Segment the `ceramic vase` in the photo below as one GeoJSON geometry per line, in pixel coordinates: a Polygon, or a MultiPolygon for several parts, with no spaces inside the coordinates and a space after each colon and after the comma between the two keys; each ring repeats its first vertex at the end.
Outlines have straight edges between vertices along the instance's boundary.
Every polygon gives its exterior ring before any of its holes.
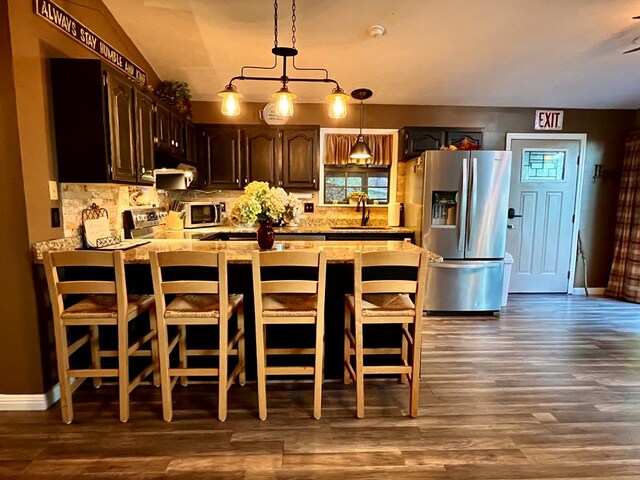
{"type": "Polygon", "coordinates": [[[259,221],[259,226],[257,232],[257,240],[260,248],[264,250],[271,249],[274,243],[275,236],[271,220],[259,221]]]}

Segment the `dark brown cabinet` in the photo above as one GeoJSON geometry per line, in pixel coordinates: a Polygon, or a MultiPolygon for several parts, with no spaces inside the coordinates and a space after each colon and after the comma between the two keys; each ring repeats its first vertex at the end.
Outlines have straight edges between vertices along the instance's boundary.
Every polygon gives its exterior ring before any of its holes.
{"type": "Polygon", "coordinates": [[[180,157],[185,157],[185,122],[183,118],[174,113],[171,116],[171,137],[170,141],[172,148],[172,153],[180,157]]]}
{"type": "Polygon", "coordinates": [[[282,140],[282,186],[286,189],[313,189],[317,188],[319,169],[319,129],[314,128],[310,129],[304,129],[284,130],[282,140]]]}
{"type": "Polygon", "coordinates": [[[154,184],[154,125],[155,121],[154,110],[154,102],[152,97],[138,90],[134,90],[135,104],[136,149],[137,163],[137,181],[141,183],[154,184]]]}
{"type": "Polygon", "coordinates": [[[291,189],[318,189],[319,161],[319,127],[296,127],[292,126],[277,129],[266,127],[243,127],[242,132],[242,146],[243,186],[252,181],[268,181],[271,185],[291,189]]]}
{"type": "Polygon", "coordinates": [[[283,186],[280,177],[280,169],[282,154],[282,150],[281,131],[266,127],[248,127],[241,130],[242,146],[242,163],[243,187],[253,181],[258,181],[267,182],[273,186],[283,186]]]}
{"type": "Polygon", "coordinates": [[[185,124],[185,153],[187,161],[193,164],[198,164],[198,139],[197,130],[195,126],[192,122],[188,121],[185,124]]]}
{"type": "Polygon", "coordinates": [[[238,189],[243,188],[252,181],[264,181],[273,186],[299,190],[318,189],[319,163],[319,127],[311,126],[290,127],[246,126],[198,125],[199,139],[199,163],[200,177],[205,179],[198,183],[203,187],[229,189],[238,189]]]}
{"type": "Polygon", "coordinates": [[[423,152],[427,150],[435,150],[452,145],[459,147],[467,147],[471,145],[478,148],[482,147],[482,132],[474,129],[466,129],[435,127],[404,127],[399,132],[400,159],[409,159],[417,157],[423,152]]]}
{"type": "Polygon", "coordinates": [[[130,83],[125,79],[109,71],[105,71],[105,81],[107,93],[109,137],[110,143],[112,179],[115,181],[136,182],[137,178],[134,120],[134,91],[130,83]]]}
{"type": "Polygon", "coordinates": [[[199,185],[204,188],[236,189],[241,188],[240,165],[240,132],[237,127],[199,126],[198,133],[201,139],[198,146],[199,157],[198,166],[200,180],[199,185]]]}
{"type": "Polygon", "coordinates": [[[147,171],[153,169],[153,100],[142,92],[127,78],[109,68],[98,60],[64,59],[51,59],[50,70],[55,128],[58,180],[62,182],[91,183],[121,182],[126,183],[149,183],[154,181],[147,171]]]}
{"type": "Polygon", "coordinates": [[[157,148],[168,152],[172,152],[172,135],[171,122],[172,114],[170,109],[162,103],[156,103],[156,144],[157,148]]]}

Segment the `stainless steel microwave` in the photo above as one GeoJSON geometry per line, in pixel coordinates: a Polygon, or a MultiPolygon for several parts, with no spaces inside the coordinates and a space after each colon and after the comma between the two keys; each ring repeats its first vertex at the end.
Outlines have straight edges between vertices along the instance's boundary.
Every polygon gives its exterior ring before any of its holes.
{"type": "Polygon", "coordinates": [[[208,227],[221,225],[223,220],[222,218],[223,208],[222,204],[210,202],[186,202],[182,204],[182,209],[186,212],[184,228],[191,228],[208,227]]]}

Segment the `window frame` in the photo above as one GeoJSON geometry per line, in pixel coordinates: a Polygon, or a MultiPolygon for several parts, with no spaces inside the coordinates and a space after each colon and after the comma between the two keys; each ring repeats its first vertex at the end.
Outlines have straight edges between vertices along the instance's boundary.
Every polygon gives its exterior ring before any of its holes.
{"type": "MultiPolygon", "coordinates": [[[[349,173],[353,173],[353,176],[363,175],[363,180],[367,183],[360,187],[368,196],[367,201],[367,205],[389,205],[391,198],[391,165],[371,166],[365,166],[357,164],[351,164],[349,165],[324,165],[324,172],[323,195],[326,195],[326,189],[327,171],[332,172],[344,172],[344,176],[348,178],[349,173]],[[385,188],[383,187],[369,187],[368,182],[369,176],[377,172],[382,172],[386,173],[387,180],[388,184],[386,188],[387,192],[387,197],[386,201],[377,204],[373,203],[376,199],[372,199],[369,194],[369,188],[385,188]]],[[[346,198],[344,203],[327,203],[327,205],[337,206],[338,205],[349,205],[349,198],[346,191],[351,188],[346,183],[344,187],[346,198]]]]}
{"type": "MultiPolygon", "coordinates": [[[[325,146],[325,134],[358,134],[360,129],[354,128],[320,128],[320,174],[318,196],[318,206],[323,207],[353,208],[354,205],[326,203],[324,198],[325,178],[325,166],[324,162],[325,146]]],[[[379,135],[392,135],[392,161],[389,170],[389,203],[395,203],[397,200],[397,182],[398,160],[398,129],[363,129],[362,134],[379,135]]],[[[368,207],[377,208],[387,208],[387,204],[368,204],[368,207]]],[[[336,167],[330,165],[327,167],[336,167]]]]}

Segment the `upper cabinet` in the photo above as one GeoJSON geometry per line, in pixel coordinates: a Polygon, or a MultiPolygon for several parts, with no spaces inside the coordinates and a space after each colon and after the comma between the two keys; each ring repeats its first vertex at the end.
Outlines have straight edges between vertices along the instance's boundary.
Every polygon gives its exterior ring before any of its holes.
{"type": "Polygon", "coordinates": [[[204,188],[236,189],[241,188],[240,167],[240,133],[237,127],[217,126],[198,126],[197,134],[201,140],[198,145],[199,159],[198,163],[199,177],[199,187],[204,188]]]}
{"type": "Polygon", "coordinates": [[[276,186],[299,190],[318,189],[319,161],[319,127],[285,127],[200,125],[201,136],[200,149],[200,170],[207,179],[204,186],[212,188],[237,189],[243,188],[252,181],[264,181],[276,186]]]}
{"type": "Polygon", "coordinates": [[[165,105],[156,101],[152,95],[120,73],[113,70],[99,60],[71,59],[52,59],[50,68],[53,101],[59,182],[96,183],[116,182],[121,183],[154,184],[153,172],[157,158],[157,151],[169,153],[173,165],[185,159],[188,153],[195,165],[197,156],[195,130],[192,135],[190,150],[187,144],[187,132],[184,119],[165,105]]]}
{"type": "Polygon", "coordinates": [[[472,146],[475,148],[481,148],[483,135],[481,131],[473,129],[465,129],[434,127],[404,127],[399,132],[400,159],[409,159],[417,157],[423,152],[429,150],[435,150],[452,145],[461,148],[472,146]]]}
{"type": "Polygon", "coordinates": [[[110,182],[137,183],[152,183],[153,157],[153,100],[145,93],[139,90],[124,76],[110,69],[98,60],[51,59],[51,77],[59,182],[103,183],[110,182]]]}

